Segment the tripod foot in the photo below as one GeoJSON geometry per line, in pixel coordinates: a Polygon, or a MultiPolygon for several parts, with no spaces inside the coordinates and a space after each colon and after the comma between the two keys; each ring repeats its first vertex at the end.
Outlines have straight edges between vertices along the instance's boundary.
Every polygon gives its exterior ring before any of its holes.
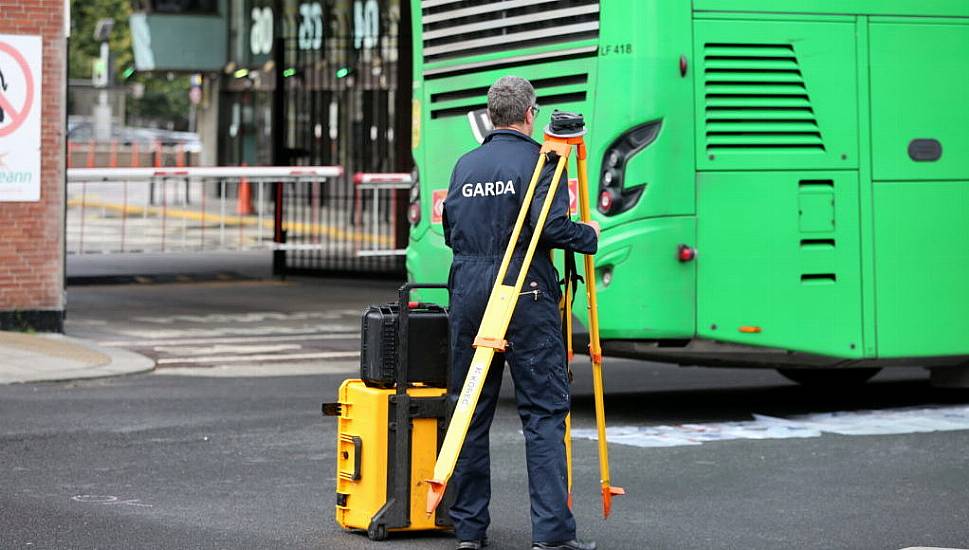
{"type": "Polygon", "coordinates": [[[427,480],[428,488],[426,504],[426,512],[428,516],[432,515],[442,500],[446,487],[446,482],[442,482],[434,480],[427,480]]]}
{"type": "Polygon", "coordinates": [[[625,490],[620,487],[614,487],[607,485],[602,485],[602,493],[603,513],[604,519],[608,518],[611,512],[611,505],[612,497],[615,496],[625,495],[625,490]]]}

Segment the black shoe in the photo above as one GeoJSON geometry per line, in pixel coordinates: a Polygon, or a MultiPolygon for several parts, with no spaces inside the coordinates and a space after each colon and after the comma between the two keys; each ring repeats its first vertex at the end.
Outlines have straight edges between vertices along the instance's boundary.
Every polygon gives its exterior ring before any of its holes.
{"type": "Polygon", "coordinates": [[[597,546],[594,541],[588,542],[583,542],[576,540],[569,540],[571,541],[551,542],[534,542],[531,550],[596,550],[597,546]]]}
{"type": "Polygon", "coordinates": [[[457,550],[480,550],[488,545],[488,541],[487,537],[482,538],[484,539],[478,540],[460,541],[457,546],[457,550]]]}

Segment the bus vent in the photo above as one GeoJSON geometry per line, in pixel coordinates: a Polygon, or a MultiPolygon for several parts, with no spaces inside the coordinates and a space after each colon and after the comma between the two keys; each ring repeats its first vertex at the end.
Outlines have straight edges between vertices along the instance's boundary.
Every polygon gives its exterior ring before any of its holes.
{"type": "Polygon", "coordinates": [[[530,47],[598,39],[600,0],[421,0],[422,19],[423,61],[428,63],[455,58],[520,49],[530,47]]]}
{"type": "Polygon", "coordinates": [[[789,44],[706,43],[703,48],[706,151],[711,154],[720,151],[759,150],[767,153],[780,150],[825,151],[823,140],[793,46],[789,44]]]}
{"type": "MultiPolygon", "coordinates": [[[[566,104],[586,101],[588,76],[587,72],[578,74],[530,80],[536,91],[537,102],[544,111],[551,112],[551,108],[561,108],[566,104]]],[[[430,94],[430,115],[432,119],[451,117],[466,117],[469,112],[487,108],[487,93],[490,86],[478,86],[471,88],[451,90],[444,92],[430,94]]]]}

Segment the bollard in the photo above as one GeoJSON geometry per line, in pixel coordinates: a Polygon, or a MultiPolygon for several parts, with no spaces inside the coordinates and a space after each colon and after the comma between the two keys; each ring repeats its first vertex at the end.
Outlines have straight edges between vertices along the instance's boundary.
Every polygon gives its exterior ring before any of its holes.
{"type": "Polygon", "coordinates": [[[161,142],[156,140],[153,144],[154,154],[154,167],[158,168],[162,167],[162,147],[161,142]]]}

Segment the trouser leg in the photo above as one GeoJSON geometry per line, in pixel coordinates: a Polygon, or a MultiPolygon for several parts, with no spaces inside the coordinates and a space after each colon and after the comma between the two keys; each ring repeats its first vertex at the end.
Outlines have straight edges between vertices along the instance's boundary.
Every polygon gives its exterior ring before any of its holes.
{"type": "Polygon", "coordinates": [[[534,541],[559,541],[575,539],[575,520],[568,506],[567,469],[564,438],[565,432],[565,419],[570,409],[570,399],[565,352],[560,333],[556,307],[548,309],[554,317],[550,319],[524,319],[518,326],[514,347],[508,358],[516,390],[516,398],[526,440],[526,451],[533,537],[534,541]]]}

